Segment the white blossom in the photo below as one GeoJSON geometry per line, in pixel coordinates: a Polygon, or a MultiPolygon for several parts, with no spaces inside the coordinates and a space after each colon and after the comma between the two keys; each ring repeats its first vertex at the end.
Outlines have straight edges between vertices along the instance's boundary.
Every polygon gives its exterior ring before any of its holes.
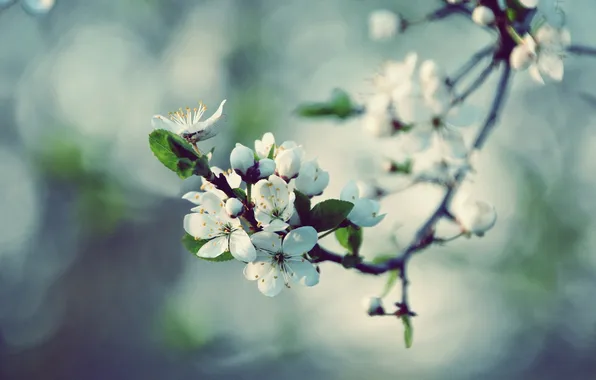
{"type": "Polygon", "coordinates": [[[451,209],[452,214],[453,214],[465,233],[481,236],[495,225],[497,217],[496,210],[493,205],[481,200],[477,200],[462,192],[453,202],[451,209]]]}
{"type": "Polygon", "coordinates": [[[236,259],[247,262],[253,261],[256,257],[256,251],[248,235],[242,228],[240,221],[232,218],[228,216],[225,210],[224,202],[213,193],[207,192],[201,196],[200,205],[192,209],[192,213],[185,216],[183,225],[186,232],[197,239],[208,241],[196,252],[197,256],[207,258],[215,258],[227,251],[229,251],[236,259]]]}
{"type": "Polygon", "coordinates": [[[35,15],[40,14],[45,14],[49,12],[55,5],[56,0],[21,0],[21,4],[24,10],[30,13],[35,15]]]}
{"type": "Polygon", "coordinates": [[[249,148],[237,142],[230,155],[230,163],[233,170],[237,173],[241,175],[246,175],[249,169],[255,165],[255,161],[254,152],[249,148]]]}
{"type": "Polygon", "coordinates": [[[274,160],[266,158],[263,158],[258,161],[259,179],[261,179],[266,178],[275,173],[276,168],[276,164],[274,160]]]}
{"type": "Polygon", "coordinates": [[[231,198],[227,200],[225,204],[225,208],[226,212],[230,217],[235,218],[241,215],[244,209],[244,205],[236,198],[231,198]]]}
{"type": "Polygon", "coordinates": [[[349,181],[344,187],[341,192],[340,197],[341,200],[350,202],[354,204],[354,206],[347,218],[349,220],[356,225],[362,227],[371,227],[376,225],[383,220],[386,214],[379,215],[380,203],[377,201],[370,199],[361,197],[358,186],[355,181],[349,181]]]}
{"type": "Polygon", "coordinates": [[[372,40],[383,40],[392,38],[401,31],[402,25],[402,21],[400,15],[388,10],[380,9],[370,13],[369,18],[369,35],[372,40]]]}
{"type": "Polygon", "coordinates": [[[319,167],[318,160],[314,159],[302,163],[298,176],[295,181],[295,186],[298,191],[308,196],[321,195],[329,183],[329,173],[323,170],[319,167]]]}
{"type": "Polygon", "coordinates": [[[178,111],[169,113],[169,119],[161,115],[154,115],[152,119],[152,123],[155,128],[163,128],[168,129],[177,134],[192,134],[197,141],[205,140],[213,137],[218,134],[220,129],[216,126],[216,122],[221,118],[226,100],[224,99],[220,104],[216,111],[211,117],[204,121],[200,121],[207,107],[200,103],[198,108],[191,109],[187,107],[184,111],[181,107],[178,111]]]}
{"type": "Polygon", "coordinates": [[[365,105],[365,111],[362,117],[362,122],[364,130],[371,135],[375,137],[384,137],[391,136],[395,130],[389,108],[391,104],[391,98],[388,94],[378,93],[368,99],[365,105]]]}
{"type": "Polygon", "coordinates": [[[300,169],[303,153],[301,147],[296,147],[289,149],[284,149],[279,152],[275,158],[276,174],[282,178],[287,181],[297,176],[300,169]]]}
{"type": "Polygon", "coordinates": [[[269,153],[271,149],[275,144],[275,136],[270,132],[266,132],[263,136],[261,140],[255,140],[255,152],[259,158],[268,158],[269,153]]]}
{"type": "Polygon", "coordinates": [[[472,20],[476,23],[480,25],[485,26],[492,24],[495,20],[495,16],[492,10],[485,6],[477,6],[472,13],[472,20]]]}
{"type": "Polygon", "coordinates": [[[289,226],[288,221],[294,213],[294,205],[295,195],[289,188],[288,184],[282,179],[276,175],[272,175],[267,179],[263,179],[257,182],[254,188],[255,218],[265,231],[272,231],[272,232],[285,230],[289,226]]]}
{"type": "MultiPolygon", "coordinates": [[[[236,173],[230,169],[228,171],[224,171],[218,167],[212,166],[211,170],[214,174],[218,176],[223,174],[228,184],[232,188],[236,188],[240,187],[242,180],[240,176],[236,173]]],[[[202,191],[211,192],[217,195],[220,199],[224,200],[228,198],[228,197],[223,191],[216,188],[211,182],[207,181],[205,177],[201,177],[202,183],[200,188],[202,191]]],[[[193,194],[197,200],[195,192],[189,192],[183,196],[183,198],[191,201],[193,201],[186,196],[189,194],[193,194]]]]}
{"type": "Polygon", "coordinates": [[[385,311],[383,306],[382,299],[378,297],[368,297],[363,300],[363,305],[368,315],[371,316],[385,315],[385,311]]]}
{"type": "Polygon", "coordinates": [[[529,34],[525,34],[523,43],[515,47],[510,57],[510,62],[514,68],[521,70],[528,68],[533,79],[539,83],[544,84],[544,75],[556,81],[562,81],[564,73],[564,66],[563,59],[565,55],[566,48],[570,45],[571,39],[569,31],[564,28],[555,28],[547,24],[539,28],[534,37],[529,34]],[[528,66],[528,60],[531,60],[528,66]]]}
{"type": "Polygon", "coordinates": [[[319,274],[316,267],[309,260],[308,253],[315,245],[318,239],[316,230],[308,225],[292,230],[283,238],[278,234],[264,231],[255,233],[251,237],[252,242],[256,248],[257,252],[256,261],[247,264],[244,270],[244,275],[248,280],[257,281],[258,287],[262,294],[272,297],[280,293],[284,286],[289,288],[291,282],[311,287],[319,283],[319,274]]]}

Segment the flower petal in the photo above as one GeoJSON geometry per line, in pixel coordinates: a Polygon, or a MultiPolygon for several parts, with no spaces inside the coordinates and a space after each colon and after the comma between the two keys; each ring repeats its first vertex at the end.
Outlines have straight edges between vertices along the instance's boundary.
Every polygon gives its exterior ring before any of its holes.
{"type": "Polygon", "coordinates": [[[289,270],[290,279],[302,285],[309,286],[313,286],[319,284],[319,274],[314,265],[310,262],[303,258],[299,260],[294,260],[288,261],[287,266],[289,270]]]}
{"type": "Polygon", "coordinates": [[[264,226],[263,229],[264,231],[275,232],[282,231],[286,229],[286,228],[290,225],[286,223],[279,219],[274,219],[269,224],[264,226]]]}
{"type": "Polygon", "coordinates": [[[274,254],[282,250],[282,239],[279,235],[272,232],[262,231],[254,234],[250,237],[253,244],[257,250],[261,251],[261,254],[274,254]]]}
{"type": "Polygon", "coordinates": [[[178,134],[185,132],[185,128],[182,126],[176,123],[161,115],[154,115],[151,120],[152,126],[156,129],[165,129],[178,134]]]}
{"type": "Polygon", "coordinates": [[[182,198],[183,199],[187,200],[196,205],[200,205],[201,199],[201,195],[202,197],[203,193],[195,191],[190,191],[192,192],[188,192],[183,195],[182,198]]]}
{"type": "Polygon", "coordinates": [[[223,111],[223,107],[226,102],[225,98],[220,104],[218,108],[214,114],[208,119],[202,122],[199,122],[194,125],[191,133],[197,133],[198,140],[205,140],[209,138],[213,137],[219,132],[219,128],[215,128],[215,123],[219,120],[222,115],[223,111]]]}
{"type": "Polygon", "coordinates": [[[359,190],[357,185],[355,181],[351,180],[344,187],[341,192],[340,196],[340,200],[345,201],[352,202],[352,203],[359,199],[359,190]]]}
{"type": "Polygon", "coordinates": [[[228,248],[228,236],[221,235],[205,243],[198,251],[197,256],[201,257],[210,258],[214,258],[220,255],[225,252],[228,248]]]}
{"type": "Polygon", "coordinates": [[[209,239],[214,237],[219,233],[218,226],[212,216],[205,214],[195,213],[185,215],[183,222],[183,226],[186,232],[196,238],[203,239],[209,239]]]}
{"type": "Polygon", "coordinates": [[[298,256],[311,250],[317,242],[318,238],[317,232],[312,226],[305,226],[293,230],[288,233],[283,240],[283,252],[292,256],[298,256]]]}
{"type": "Polygon", "coordinates": [[[271,262],[267,261],[255,261],[253,262],[249,262],[245,267],[243,273],[245,278],[252,281],[257,280],[263,277],[273,269],[271,262]]]}
{"type": "Polygon", "coordinates": [[[547,54],[545,53],[539,56],[538,65],[540,71],[546,74],[553,79],[560,82],[563,78],[564,72],[564,64],[562,59],[558,56],[554,54],[547,54]]]}
{"type": "Polygon", "coordinates": [[[254,213],[256,221],[262,224],[263,225],[269,225],[273,219],[271,215],[267,212],[259,208],[257,208],[254,213]]]}
{"type": "Polygon", "coordinates": [[[231,255],[238,260],[248,262],[254,261],[256,258],[256,252],[255,248],[252,243],[250,238],[246,232],[240,229],[235,231],[230,234],[229,239],[229,248],[231,255]]]}
{"type": "Polygon", "coordinates": [[[537,64],[532,64],[529,68],[528,70],[532,78],[537,82],[544,85],[545,84],[544,80],[541,75],[537,64]]]}
{"type": "Polygon", "coordinates": [[[265,274],[262,278],[258,280],[258,288],[261,293],[269,297],[274,297],[280,293],[284,286],[284,281],[282,276],[279,270],[276,266],[272,266],[269,272],[265,274]]]}
{"type": "Polygon", "coordinates": [[[194,208],[200,213],[205,212],[211,215],[217,216],[219,217],[221,213],[225,211],[225,205],[224,201],[213,192],[205,192],[201,197],[199,207],[194,208]]]}

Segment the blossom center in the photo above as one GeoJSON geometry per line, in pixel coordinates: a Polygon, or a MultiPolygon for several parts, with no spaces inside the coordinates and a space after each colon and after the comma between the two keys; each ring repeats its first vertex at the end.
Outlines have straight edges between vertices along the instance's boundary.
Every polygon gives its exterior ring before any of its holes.
{"type": "Polygon", "coordinates": [[[189,126],[195,124],[199,121],[203,114],[206,108],[202,103],[199,103],[199,107],[191,109],[189,106],[184,111],[181,107],[178,111],[168,113],[170,118],[170,119],[177,124],[184,126],[189,126]]]}

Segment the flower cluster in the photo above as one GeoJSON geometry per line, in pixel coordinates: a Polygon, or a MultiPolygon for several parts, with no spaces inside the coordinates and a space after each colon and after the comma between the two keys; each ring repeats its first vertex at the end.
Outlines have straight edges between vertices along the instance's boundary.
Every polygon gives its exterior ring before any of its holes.
{"type": "MultiPolygon", "coordinates": [[[[314,287],[319,281],[319,272],[309,253],[317,246],[320,232],[351,226],[356,229],[363,227],[371,227],[379,223],[385,215],[379,213],[380,205],[378,201],[364,197],[354,181],[349,182],[341,193],[340,199],[323,201],[310,210],[310,199],[323,193],[329,182],[329,173],[321,169],[316,159],[307,159],[303,147],[292,141],[286,141],[278,145],[272,133],[265,133],[262,139],[255,141],[254,150],[238,143],[230,155],[230,170],[225,171],[217,167],[210,167],[208,175],[202,177],[201,191],[190,191],[182,197],[195,205],[184,218],[183,228],[194,242],[192,250],[198,257],[211,260],[235,259],[246,263],[244,274],[248,280],[257,281],[258,288],[264,295],[274,296],[293,283],[314,287]],[[297,206],[297,197],[308,205],[297,206]],[[336,221],[330,225],[327,218],[331,218],[336,221]]],[[[210,136],[220,131],[210,120],[219,118],[223,101],[220,108],[212,118],[203,124],[198,123],[204,109],[198,109],[198,116],[184,118],[174,114],[175,125],[168,123],[181,137],[192,133],[205,140],[203,131],[210,128],[210,136]]],[[[156,116],[153,120],[164,121],[163,117],[156,116]]]]}

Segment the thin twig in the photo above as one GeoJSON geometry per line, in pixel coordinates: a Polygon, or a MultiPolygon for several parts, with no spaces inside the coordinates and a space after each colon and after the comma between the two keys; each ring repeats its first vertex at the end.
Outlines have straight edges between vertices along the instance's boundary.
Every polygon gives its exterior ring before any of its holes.
{"type": "Polygon", "coordinates": [[[579,45],[572,45],[567,48],[568,52],[573,54],[582,55],[587,55],[596,56],[596,47],[583,46],[579,45]]]}
{"type": "MultiPolygon", "coordinates": [[[[402,307],[410,311],[407,302],[407,287],[409,283],[407,276],[407,263],[413,254],[428,247],[435,242],[434,229],[435,224],[442,218],[450,215],[448,208],[451,201],[465,178],[469,168],[465,166],[458,170],[452,185],[448,187],[442,200],[432,215],[418,230],[410,244],[403,250],[401,254],[381,264],[377,264],[362,262],[353,267],[363,273],[378,275],[393,270],[400,270],[400,276],[402,283],[402,307]]],[[[504,68],[489,112],[486,119],[473,144],[471,152],[482,148],[488,135],[492,130],[497,120],[498,115],[502,108],[511,75],[511,69],[508,61],[504,61],[504,68]]],[[[317,245],[314,250],[315,262],[330,261],[342,264],[342,256],[326,250],[317,245]]]]}
{"type": "Polygon", "coordinates": [[[456,72],[452,77],[446,79],[445,83],[450,87],[453,87],[462,79],[484,58],[495,51],[495,45],[489,45],[472,55],[472,57],[459,69],[456,72]]]}
{"type": "Polygon", "coordinates": [[[489,64],[480,74],[470,86],[461,94],[453,99],[451,103],[452,106],[459,104],[466,100],[468,96],[475,92],[475,91],[481,87],[493,71],[495,66],[495,62],[491,60],[489,64]]]}

